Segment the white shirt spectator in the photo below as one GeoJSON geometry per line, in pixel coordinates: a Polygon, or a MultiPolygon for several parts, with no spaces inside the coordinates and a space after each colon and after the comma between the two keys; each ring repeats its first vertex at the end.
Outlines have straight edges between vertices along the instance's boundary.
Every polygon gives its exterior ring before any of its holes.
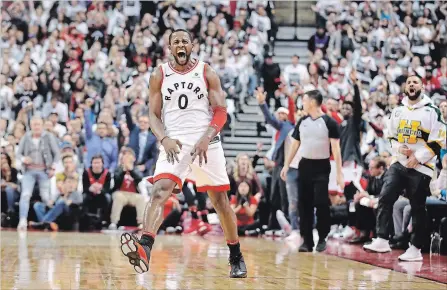
{"type": "Polygon", "coordinates": [[[429,43],[425,43],[422,38],[426,38],[431,39],[432,35],[431,30],[424,26],[422,27],[417,27],[411,30],[409,36],[410,41],[411,39],[412,45],[411,51],[418,54],[427,55],[430,53],[430,48],[429,43]]]}
{"type": "Polygon", "coordinates": [[[271,29],[271,22],[269,17],[265,15],[263,16],[260,15],[254,11],[253,11],[250,18],[250,22],[254,28],[255,27],[259,32],[265,33],[271,29]]]}
{"type": "Polygon", "coordinates": [[[43,107],[42,112],[42,116],[43,118],[47,118],[50,114],[54,112],[58,114],[58,121],[60,122],[64,122],[64,123],[68,122],[68,105],[60,102],[58,100],[55,107],[50,103],[52,102],[46,102],[43,107]]]}
{"type": "Polygon", "coordinates": [[[307,81],[310,77],[306,66],[302,64],[292,65],[294,64],[290,64],[285,67],[284,72],[284,79],[286,83],[290,86],[291,86],[292,82],[300,83],[304,81],[307,81]]]}
{"type": "Polygon", "coordinates": [[[387,75],[388,73],[391,79],[391,81],[395,81],[395,80],[398,76],[402,75],[402,68],[396,64],[393,68],[390,64],[387,68],[387,75]]]}
{"type": "Polygon", "coordinates": [[[11,119],[13,118],[11,110],[15,100],[13,90],[9,86],[3,85],[0,88],[0,113],[2,117],[2,118],[11,119]]]}
{"type": "Polygon", "coordinates": [[[85,12],[86,10],[86,9],[82,4],[77,1],[71,1],[65,5],[65,16],[69,18],[73,18],[78,12],[85,12]]]}
{"type": "Polygon", "coordinates": [[[124,15],[129,16],[139,16],[140,14],[141,7],[140,2],[139,0],[123,0],[122,3],[123,7],[123,11],[124,15]]]}

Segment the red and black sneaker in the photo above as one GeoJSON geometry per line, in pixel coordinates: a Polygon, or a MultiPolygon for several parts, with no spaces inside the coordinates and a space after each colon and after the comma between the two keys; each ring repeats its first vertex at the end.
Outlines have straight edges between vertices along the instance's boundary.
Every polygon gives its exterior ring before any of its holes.
{"type": "Polygon", "coordinates": [[[147,272],[149,269],[149,265],[151,249],[150,246],[142,245],[137,237],[133,234],[125,233],[121,235],[121,250],[124,255],[129,259],[129,263],[134,266],[135,271],[140,274],[147,272]]]}

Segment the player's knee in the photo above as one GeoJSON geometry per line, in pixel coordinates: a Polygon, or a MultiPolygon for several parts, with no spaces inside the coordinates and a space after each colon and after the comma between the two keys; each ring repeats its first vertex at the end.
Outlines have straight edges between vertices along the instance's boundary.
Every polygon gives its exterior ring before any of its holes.
{"type": "Polygon", "coordinates": [[[222,193],[214,195],[214,207],[217,209],[224,209],[228,206],[230,206],[229,203],[228,197],[227,197],[226,193],[222,193]]]}

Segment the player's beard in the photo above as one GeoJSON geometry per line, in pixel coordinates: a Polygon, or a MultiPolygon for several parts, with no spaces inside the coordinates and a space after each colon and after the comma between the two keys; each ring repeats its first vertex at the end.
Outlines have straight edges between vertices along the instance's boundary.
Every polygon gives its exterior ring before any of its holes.
{"type": "Polygon", "coordinates": [[[190,54],[185,53],[185,62],[183,63],[182,64],[178,56],[174,55],[173,54],[174,59],[177,64],[182,66],[187,64],[189,62],[190,58],[190,54]]]}
{"type": "Polygon", "coordinates": [[[420,90],[415,91],[415,93],[414,94],[410,94],[409,90],[408,89],[406,93],[408,97],[408,98],[413,101],[418,99],[420,96],[422,92],[421,88],[420,90]]]}

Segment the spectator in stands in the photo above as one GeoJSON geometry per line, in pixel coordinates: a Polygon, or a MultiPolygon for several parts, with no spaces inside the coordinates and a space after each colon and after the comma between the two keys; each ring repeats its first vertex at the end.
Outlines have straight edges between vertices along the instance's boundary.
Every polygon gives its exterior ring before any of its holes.
{"type": "Polygon", "coordinates": [[[235,163],[229,176],[230,178],[230,194],[235,195],[240,182],[244,181],[250,183],[250,188],[252,189],[253,195],[258,202],[259,202],[261,198],[264,194],[261,183],[258,177],[256,172],[253,167],[250,159],[247,154],[240,153],[236,156],[235,163]]]}
{"type": "Polygon", "coordinates": [[[281,105],[280,99],[275,97],[275,91],[279,88],[281,71],[278,63],[273,63],[273,54],[269,53],[266,57],[263,65],[261,70],[261,74],[264,83],[263,88],[267,95],[266,104],[268,108],[273,98],[275,102],[275,110],[282,106],[281,105]]]}
{"type": "Polygon", "coordinates": [[[285,84],[291,89],[296,85],[299,84],[303,84],[307,82],[309,78],[309,73],[306,66],[302,64],[299,63],[300,59],[298,55],[294,55],[291,60],[291,64],[287,65],[284,70],[283,75],[285,84]]]}
{"type": "Polygon", "coordinates": [[[27,133],[20,141],[19,147],[17,151],[17,159],[20,159],[23,164],[24,170],[24,174],[22,180],[22,192],[20,198],[19,208],[20,214],[20,220],[18,226],[18,230],[26,230],[27,226],[27,219],[31,196],[33,192],[35,183],[38,182],[39,186],[39,193],[42,200],[46,205],[50,202],[49,195],[49,191],[50,187],[49,180],[54,174],[54,163],[58,162],[60,155],[56,138],[50,134],[43,131],[43,120],[39,117],[33,117],[31,120],[31,131],[27,133]]]}
{"type": "Polygon", "coordinates": [[[325,28],[320,26],[319,28],[318,26],[316,33],[313,35],[311,37],[308,41],[308,49],[311,54],[314,54],[317,49],[320,49],[325,54],[329,44],[330,38],[330,37],[326,32],[325,28]]]}
{"type": "Polygon", "coordinates": [[[266,103],[266,92],[264,92],[262,88],[258,88],[256,95],[261,110],[267,123],[277,130],[275,137],[275,146],[271,160],[275,162],[275,166],[272,173],[272,180],[270,196],[271,209],[269,223],[269,229],[279,229],[279,225],[276,216],[276,211],[279,209],[285,213],[288,213],[288,202],[285,182],[279,177],[284,164],[284,145],[289,133],[294,127],[288,120],[289,110],[282,107],[276,111],[277,117],[274,116],[270,113],[266,103]]]}
{"type": "Polygon", "coordinates": [[[58,118],[56,122],[62,123],[64,127],[67,123],[68,121],[68,108],[67,104],[65,104],[59,101],[57,93],[53,93],[50,102],[46,102],[43,107],[42,112],[42,116],[45,118],[49,117],[51,113],[56,113],[58,118]]]}
{"type": "Polygon", "coordinates": [[[158,156],[157,139],[154,135],[149,129],[149,117],[146,115],[142,115],[138,116],[138,127],[133,121],[129,109],[128,105],[125,109],[125,113],[126,117],[127,127],[130,131],[128,147],[132,149],[135,153],[137,157],[136,162],[137,168],[143,176],[151,175],[157,156],[158,156]]]}
{"type": "Polygon", "coordinates": [[[104,168],[104,163],[101,155],[96,155],[92,157],[90,168],[84,170],[82,177],[83,189],[83,209],[85,214],[90,213],[97,213],[99,209],[101,211],[100,216],[103,222],[107,222],[109,219],[109,208],[111,204],[111,198],[110,194],[111,190],[111,174],[107,168],[104,168]]]}
{"type": "Polygon", "coordinates": [[[2,198],[6,194],[7,208],[7,214],[9,215],[15,212],[15,203],[19,200],[18,183],[18,173],[17,169],[12,166],[12,161],[9,155],[2,152],[1,155],[1,184],[0,182],[2,198]]]}
{"type": "Polygon", "coordinates": [[[375,209],[377,205],[377,198],[380,194],[384,181],[384,175],[386,171],[386,163],[381,157],[376,157],[369,162],[369,170],[370,176],[366,190],[361,192],[359,191],[354,195],[355,211],[355,219],[356,223],[355,227],[359,230],[359,234],[349,241],[352,243],[363,243],[369,240],[371,232],[375,230],[375,222],[376,218],[375,213],[375,209]]]}
{"type": "Polygon", "coordinates": [[[260,222],[254,220],[254,216],[256,212],[257,208],[258,202],[252,195],[251,191],[250,182],[244,180],[239,183],[237,193],[231,197],[230,203],[233,210],[236,214],[237,217],[238,233],[240,236],[247,235],[249,230],[255,230],[260,228],[261,226],[260,222]]]}
{"type": "Polygon", "coordinates": [[[179,224],[181,217],[182,211],[181,206],[178,200],[175,196],[170,196],[168,200],[165,204],[163,215],[164,219],[159,229],[159,231],[165,231],[169,233],[171,233],[176,232],[176,228],[179,224]]]}
{"type": "Polygon", "coordinates": [[[142,179],[142,177],[134,165],[136,157],[132,149],[128,148],[124,148],[122,151],[122,158],[120,166],[117,169],[114,175],[114,188],[112,189],[113,195],[113,201],[111,215],[111,222],[109,229],[113,230],[117,229],[117,225],[119,221],[122,210],[124,206],[128,205],[135,206],[137,213],[137,225],[142,226],[143,219],[146,201],[146,197],[141,194],[138,186],[142,179]]]}
{"type": "Polygon", "coordinates": [[[54,231],[57,231],[59,228],[58,224],[55,222],[58,217],[65,213],[66,214],[70,213],[70,205],[80,205],[82,202],[82,196],[78,190],[78,182],[79,178],[77,174],[67,176],[65,180],[60,183],[61,192],[54,204],[47,204],[43,202],[36,202],[34,205],[34,210],[35,210],[38,222],[36,223],[33,222],[29,225],[36,228],[49,228],[54,231]]]}
{"type": "Polygon", "coordinates": [[[90,118],[91,108],[93,104],[93,100],[90,99],[86,101],[85,120],[86,143],[87,151],[87,157],[85,161],[85,167],[92,163],[91,162],[92,157],[99,154],[103,156],[104,160],[104,167],[109,169],[110,171],[114,171],[117,165],[118,151],[118,146],[117,141],[115,137],[108,137],[109,132],[109,128],[106,123],[97,123],[96,132],[93,132],[90,118]]]}

